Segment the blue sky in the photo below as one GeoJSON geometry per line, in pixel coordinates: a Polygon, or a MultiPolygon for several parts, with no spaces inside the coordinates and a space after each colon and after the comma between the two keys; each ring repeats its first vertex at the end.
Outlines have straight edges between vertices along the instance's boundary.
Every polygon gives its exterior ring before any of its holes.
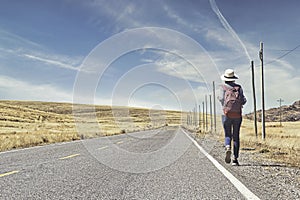
{"type": "Polygon", "coordinates": [[[300,48],[290,51],[300,45],[300,18],[299,10],[300,2],[296,0],[283,1],[279,0],[249,1],[192,0],[188,1],[171,0],[165,1],[151,0],[133,1],[109,1],[95,0],[91,1],[69,0],[52,1],[48,0],[1,0],[0,15],[0,92],[2,99],[52,101],[123,105],[146,107],[153,108],[159,106],[166,109],[191,110],[195,104],[203,101],[205,95],[211,94],[213,80],[217,86],[221,83],[220,76],[226,68],[233,68],[239,77],[238,83],[242,84],[248,101],[244,112],[249,112],[253,110],[250,70],[250,60],[254,60],[256,67],[256,84],[258,105],[260,109],[259,42],[264,41],[266,108],[278,106],[277,99],[282,98],[286,105],[300,99],[298,86],[300,85],[300,48]],[[287,53],[282,59],[276,59],[287,53]]]}

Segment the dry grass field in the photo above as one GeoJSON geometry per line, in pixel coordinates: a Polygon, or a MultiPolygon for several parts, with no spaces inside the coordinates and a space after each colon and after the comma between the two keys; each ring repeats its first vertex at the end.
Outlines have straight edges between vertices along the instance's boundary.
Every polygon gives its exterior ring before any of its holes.
{"type": "MultiPolygon", "coordinates": [[[[178,111],[164,111],[136,108],[101,106],[94,107],[85,105],[76,105],[75,116],[79,114],[79,118],[74,118],[72,104],[64,103],[37,102],[27,101],[0,101],[0,151],[59,142],[75,140],[86,138],[95,137],[118,134],[142,130],[158,128],[166,125],[173,126],[186,125],[186,113],[182,113],[178,111]],[[93,123],[93,113],[96,117],[93,123]],[[76,127],[79,123],[80,127],[76,127]]],[[[241,130],[241,148],[248,149],[246,148],[255,149],[252,152],[261,158],[273,160],[300,167],[300,122],[283,122],[283,126],[279,126],[279,122],[266,122],[266,138],[263,142],[261,138],[261,124],[258,124],[258,137],[256,138],[254,131],[253,121],[243,119],[241,130]]],[[[221,141],[223,141],[223,131],[219,115],[217,118],[217,134],[214,135],[221,141]]],[[[189,129],[196,130],[195,126],[189,129]]]]}
{"type": "Polygon", "coordinates": [[[253,121],[248,120],[244,120],[241,129],[241,139],[242,147],[250,147],[255,148],[255,151],[262,154],[264,158],[283,163],[289,164],[293,166],[300,166],[300,122],[283,122],[281,127],[279,122],[266,122],[266,136],[265,140],[262,140],[261,127],[261,123],[258,123],[258,137],[255,136],[254,127],[253,121]]]}
{"type": "MultiPolygon", "coordinates": [[[[254,121],[243,118],[243,120],[240,132],[241,147],[241,151],[247,151],[253,154],[257,160],[272,161],[293,166],[300,167],[300,122],[283,122],[281,127],[279,122],[266,122],[266,137],[264,141],[262,138],[261,127],[261,123],[258,123],[258,135],[256,138],[254,128],[254,121]]],[[[204,131],[203,126],[195,128],[191,126],[186,128],[190,129],[189,130],[197,132],[197,136],[202,138],[205,137],[212,137],[223,143],[224,141],[224,133],[221,121],[221,116],[217,116],[217,132],[211,134],[210,129],[210,117],[208,114],[208,131],[204,131]]]]}
{"type": "Polygon", "coordinates": [[[51,143],[69,141],[98,136],[103,136],[156,128],[167,125],[180,125],[181,121],[181,113],[174,111],[160,111],[136,108],[118,107],[111,108],[110,106],[98,106],[94,107],[85,105],[76,105],[76,117],[79,113],[80,118],[74,117],[72,104],[64,103],[36,102],[28,101],[0,101],[0,151],[46,144],[51,143]],[[96,123],[92,123],[91,115],[94,113],[96,117],[96,123]],[[76,127],[76,124],[80,124],[80,127],[76,127]],[[77,131],[82,129],[85,131],[77,131]]]}

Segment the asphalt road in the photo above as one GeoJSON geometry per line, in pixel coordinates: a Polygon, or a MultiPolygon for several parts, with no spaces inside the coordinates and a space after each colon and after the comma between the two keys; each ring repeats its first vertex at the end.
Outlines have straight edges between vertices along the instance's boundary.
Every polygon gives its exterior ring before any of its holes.
{"type": "Polygon", "coordinates": [[[227,171],[220,168],[219,163],[207,154],[180,128],[174,129],[169,128],[164,130],[148,131],[136,133],[64,143],[50,145],[0,153],[0,199],[252,199],[257,198],[227,171]]]}

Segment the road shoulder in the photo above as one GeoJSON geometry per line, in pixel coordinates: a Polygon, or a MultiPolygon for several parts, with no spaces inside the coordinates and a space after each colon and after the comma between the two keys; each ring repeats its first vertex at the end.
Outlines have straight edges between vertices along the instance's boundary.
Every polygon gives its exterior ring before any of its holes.
{"type": "Polygon", "coordinates": [[[214,136],[209,135],[200,137],[195,137],[195,134],[191,133],[191,135],[198,143],[202,147],[231,173],[237,178],[241,181],[253,192],[263,199],[300,199],[300,173],[299,169],[294,167],[290,167],[285,165],[264,160],[261,157],[258,153],[246,150],[241,150],[239,162],[240,162],[240,166],[236,167],[225,163],[224,159],[225,153],[223,144],[217,140],[214,136]]]}

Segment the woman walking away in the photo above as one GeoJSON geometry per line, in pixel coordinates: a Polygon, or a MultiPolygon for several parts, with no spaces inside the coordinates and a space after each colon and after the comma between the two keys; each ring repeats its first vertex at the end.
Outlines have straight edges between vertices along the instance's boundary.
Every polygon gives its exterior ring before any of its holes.
{"type": "Polygon", "coordinates": [[[235,83],[235,80],[239,78],[237,77],[232,69],[227,69],[221,77],[222,80],[225,81],[221,86],[221,93],[218,98],[222,105],[224,115],[222,115],[222,119],[225,136],[225,162],[230,164],[231,160],[231,154],[232,139],[233,141],[233,153],[232,166],[238,166],[239,164],[238,159],[239,155],[240,141],[239,134],[240,136],[240,128],[242,121],[242,108],[246,101],[241,85],[235,83]]]}

